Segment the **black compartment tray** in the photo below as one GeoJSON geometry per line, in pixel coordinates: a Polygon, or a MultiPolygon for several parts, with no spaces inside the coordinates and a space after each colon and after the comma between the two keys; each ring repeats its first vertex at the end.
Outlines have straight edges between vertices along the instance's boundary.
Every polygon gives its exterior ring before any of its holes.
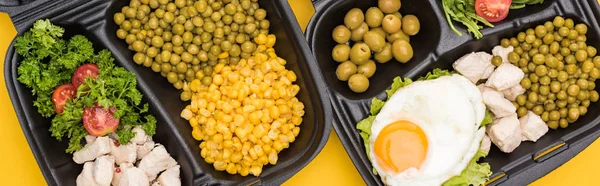
{"type": "MultiPolygon", "coordinates": [[[[28,1],[8,1],[4,4],[0,4],[0,11],[7,11],[13,20],[17,29],[21,34],[29,29],[35,20],[49,18],[54,23],[65,28],[65,38],[78,34],[83,34],[93,42],[96,52],[105,48],[112,52],[117,64],[136,74],[139,82],[138,87],[144,95],[144,102],[150,103],[150,112],[156,116],[158,121],[156,134],[154,140],[164,145],[181,166],[182,185],[279,185],[289,178],[309,163],[323,148],[330,134],[332,115],[327,89],[317,65],[304,38],[294,15],[286,0],[259,1],[260,6],[267,10],[267,17],[271,22],[270,32],[278,37],[275,49],[280,56],[288,61],[286,67],[294,71],[298,76],[297,84],[301,87],[298,97],[305,105],[306,114],[301,125],[301,131],[296,141],[280,153],[278,163],[273,166],[265,166],[261,175],[257,177],[251,176],[244,177],[217,171],[200,157],[199,141],[193,139],[191,133],[192,129],[188,122],[180,117],[180,112],[188,104],[179,100],[179,92],[164,78],[145,67],[134,64],[132,60],[133,52],[128,49],[126,42],[116,37],[117,26],[112,19],[114,14],[130,1],[108,0],[30,0],[28,1]]],[[[12,43],[8,50],[4,67],[7,88],[23,131],[48,185],[75,185],[75,178],[81,172],[82,166],[74,163],[70,154],[64,152],[67,146],[67,142],[60,142],[49,135],[50,120],[42,117],[32,103],[34,99],[30,90],[17,81],[17,69],[21,58],[17,55],[12,43]]]]}
{"type": "MultiPolygon", "coordinates": [[[[307,28],[306,36],[314,55],[317,60],[329,89],[334,112],[334,128],[354,164],[368,185],[383,185],[378,175],[372,174],[372,166],[365,152],[363,141],[355,125],[368,115],[372,97],[383,99],[387,96],[384,90],[388,89],[394,77],[398,76],[416,79],[436,68],[452,69],[452,63],[464,54],[474,51],[483,51],[490,52],[493,47],[499,44],[501,38],[516,36],[518,32],[552,19],[558,15],[574,19],[578,23],[588,24],[588,45],[600,48],[600,27],[597,19],[600,15],[600,9],[596,0],[581,1],[561,0],[545,0],[543,4],[531,5],[519,10],[512,10],[505,20],[495,24],[495,28],[485,28],[481,30],[484,37],[476,41],[461,23],[454,22],[455,28],[464,33],[462,37],[455,34],[449,27],[444,14],[441,1],[437,0],[420,1],[416,0],[402,0],[401,15],[412,14],[419,18],[421,25],[420,33],[410,38],[414,51],[414,58],[404,65],[393,60],[384,64],[378,64],[377,73],[370,79],[371,85],[365,93],[359,94],[351,92],[346,83],[336,79],[335,70],[338,63],[331,58],[331,52],[336,43],[331,37],[332,28],[342,24],[345,13],[356,6],[364,11],[370,7],[377,6],[377,0],[313,0],[316,11],[307,28]]],[[[600,103],[594,103],[590,105],[588,113],[566,129],[552,130],[535,143],[523,142],[512,154],[501,153],[495,145],[488,156],[483,161],[490,163],[493,173],[487,185],[524,185],[532,182],[560,166],[584,149],[600,135],[600,103]]]]}

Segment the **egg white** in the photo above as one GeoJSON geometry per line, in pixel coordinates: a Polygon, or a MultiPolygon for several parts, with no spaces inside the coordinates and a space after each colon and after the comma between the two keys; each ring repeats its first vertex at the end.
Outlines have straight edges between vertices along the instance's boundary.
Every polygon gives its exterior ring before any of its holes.
{"type": "Polygon", "coordinates": [[[370,146],[369,156],[373,165],[386,185],[400,185],[404,186],[421,185],[427,186],[434,185],[440,185],[449,179],[460,174],[466,167],[479,148],[479,144],[485,133],[485,129],[479,129],[480,124],[485,116],[485,109],[480,92],[477,87],[466,78],[460,75],[444,76],[434,80],[418,81],[400,89],[389,99],[376,117],[371,127],[370,146]],[[383,128],[392,123],[401,120],[407,120],[417,125],[422,129],[428,140],[428,147],[425,159],[420,167],[408,169],[398,174],[385,170],[378,164],[374,150],[374,142],[383,128]]]}

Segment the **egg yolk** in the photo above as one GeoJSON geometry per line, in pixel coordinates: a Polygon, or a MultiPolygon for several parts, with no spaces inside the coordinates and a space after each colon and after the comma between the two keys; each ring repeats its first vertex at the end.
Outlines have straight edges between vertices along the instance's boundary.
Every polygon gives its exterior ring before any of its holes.
{"type": "Polygon", "coordinates": [[[384,169],[396,173],[400,173],[411,167],[418,169],[424,160],[425,160],[428,144],[426,136],[420,127],[413,123],[408,121],[397,121],[390,124],[383,128],[376,139],[374,145],[374,152],[379,165],[384,169]]]}

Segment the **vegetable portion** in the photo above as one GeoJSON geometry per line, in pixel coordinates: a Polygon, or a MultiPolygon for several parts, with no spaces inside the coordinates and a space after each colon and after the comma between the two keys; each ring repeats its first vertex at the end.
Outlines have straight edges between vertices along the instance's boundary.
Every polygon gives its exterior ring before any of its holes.
{"type": "Polygon", "coordinates": [[[68,41],[61,39],[65,29],[52,24],[49,20],[39,20],[34,23],[33,28],[22,36],[17,37],[15,45],[17,53],[23,58],[18,69],[18,80],[32,90],[32,94],[38,97],[34,103],[41,115],[47,118],[52,117],[50,131],[52,136],[60,141],[65,137],[69,139],[69,146],[66,150],[67,153],[72,153],[82,148],[81,140],[88,134],[99,136],[115,131],[118,136],[119,143],[125,144],[136,135],[132,130],[135,126],[141,126],[148,135],[153,135],[155,131],[156,119],[151,115],[145,114],[148,110],[148,104],[141,104],[142,95],[136,88],[137,83],[136,75],[121,67],[116,67],[113,62],[114,60],[109,51],[103,50],[95,54],[91,42],[84,36],[78,35],[74,36],[68,41]]]}
{"type": "Polygon", "coordinates": [[[443,7],[447,21],[452,30],[460,36],[463,34],[457,30],[453,25],[452,20],[459,22],[466,26],[469,33],[471,33],[478,39],[484,36],[482,34],[479,30],[483,27],[478,24],[481,23],[486,26],[491,27],[495,27],[491,23],[486,20],[478,15],[477,14],[475,8],[475,0],[442,0],[443,7]]]}
{"type": "Polygon", "coordinates": [[[486,20],[490,22],[498,22],[503,20],[507,17],[512,0],[476,0],[475,3],[475,9],[477,14],[482,17],[486,20]]]}
{"type": "Polygon", "coordinates": [[[511,9],[519,9],[523,8],[527,5],[541,4],[545,1],[543,0],[513,0],[511,5],[510,8],[511,9]]]}

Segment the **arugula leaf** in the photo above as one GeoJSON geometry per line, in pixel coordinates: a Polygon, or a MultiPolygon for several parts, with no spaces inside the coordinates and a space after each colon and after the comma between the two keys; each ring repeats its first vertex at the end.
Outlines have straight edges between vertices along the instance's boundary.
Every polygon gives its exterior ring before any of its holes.
{"type": "Polygon", "coordinates": [[[442,4],[446,19],[448,23],[451,28],[457,35],[462,36],[462,33],[455,28],[452,21],[453,20],[461,23],[467,27],[467,31],[475,36],[475,38],[479,39],[484,36],[479,30],[483,27],[477,24],[481,23],[486,26],[491,27],[495,26],[476,14],[474,6],[476,0],[442,0],[442,4]]]}
{"type": "Polygon", "coordinates": [[[487,156],[487,152],[480,150],[478,150],[474,157],[470,161],[467,167],[462,171],[460,175],[453,177],[444,183],[443,186],[456,186],[473,185],[477,186],[478,185],[483,185],[489,180],[489,176],[492,174],[490,166],[488,163],[476,163],[481,158],[487,156]]]}

